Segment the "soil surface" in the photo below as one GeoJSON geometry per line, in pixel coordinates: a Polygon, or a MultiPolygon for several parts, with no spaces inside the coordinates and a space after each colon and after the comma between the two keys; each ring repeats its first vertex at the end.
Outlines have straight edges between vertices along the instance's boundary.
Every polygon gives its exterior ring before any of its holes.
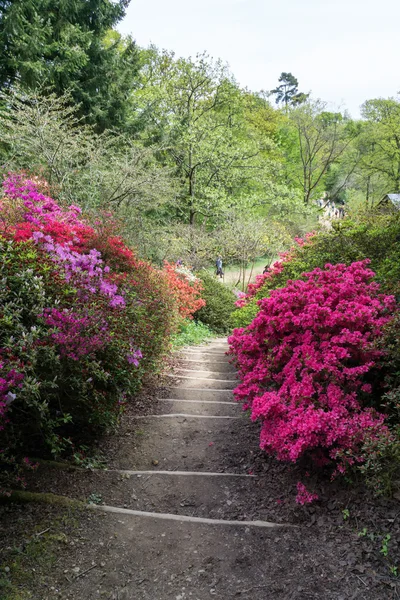
{"type": "Polygon", "coordinates": [[[400,503],[396,500],[377,499],[365,488],[329,480],[306,465],[290,466],[266,457],[258,448],[259,429],[233,400],[235,373],[225,354],[226,340],[216,340],[206,346],[181,352],[172,362],[170,371],[151,397],[142,396],[126,413],[117,434],[101,442],[107,469],[61,469],[44,464],[28,480],[28,490],[49,492],[92,503],[93,509],[72,509],[63,512],[55,507],[0,507],[0,521],[5,542],[0,539],[0,561],[11,561],[6,549],[16,551],[33,532],[58,518],[61,537],[52,548],[54,558],[50,572],[43,573],[33,560],[30,564],[36,574],[26,598],[41,600],[60,598],[75,600],[208,600],[212,598],[254,600],[390,600],[400,598],[400,559],[400,503]],[[320,496],[312,506],[302,507],[295,503],[297,481],[301,481],[320,496]],[[199,522],[198,518],[218,521],[199,522]],[[103,512],[108,507],[118,512],[103,512]],[[263,527],[261,521],[274,526],[263,527]]]}

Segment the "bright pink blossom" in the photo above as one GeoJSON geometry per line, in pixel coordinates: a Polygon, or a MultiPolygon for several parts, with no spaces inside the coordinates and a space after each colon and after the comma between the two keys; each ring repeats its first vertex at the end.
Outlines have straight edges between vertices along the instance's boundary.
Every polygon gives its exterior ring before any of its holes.
{"type": "Polygon", "coordinates": [[[326,265],[325,270],[317,269],[304,275],[304,280],[288,281],[285,288],[272,291],[270,297],[259,300],[260,312],[246,329],[236,329],[230,339],[231,353],[235,355],[242,383],[235,390],[235,397],[251,410],[251,418],[262,422],[260,444],[262,448],[279,459],[294,462],[310,450],[321,461],[320,449],[343,470],[349,464],[362,459],[357,453],[366,435],[373,436],[386,432],[383,415],[363,404],[360,394],[371,394],[372,388],[366,377],[377,366],[381,353],[372,344],[390,317],[395,305],[394,297],[379,294],[379,286],[372,281],[373,272],[367,268],[368,260],[349,265],[326,265]]]}
{"type": "Polygon", "coordinates": [[[300,504],[301,505],[309,504],[313,502],[319,498],[317,494],[309,492],[303,483],[299,482],[297,484],[297,490],[296,503],[300,504]]]}

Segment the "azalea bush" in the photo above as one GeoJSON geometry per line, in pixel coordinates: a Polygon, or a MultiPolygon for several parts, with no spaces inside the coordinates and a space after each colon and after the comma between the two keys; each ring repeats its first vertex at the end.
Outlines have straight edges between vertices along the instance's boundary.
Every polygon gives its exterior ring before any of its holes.
{"type": "Polygon", "coordinates": [[[378,400],[381,393],[380,385],[379,366],[384,350],[376,347],[373,343],[382,336],[383,329],[395,309],[395,297],[379,293],[379,284],[372,281],[374,273],[367,267],[369,260],[346,264],[328,265],[303,274],[302,279],[287,282],[286,286],[270,292],[269,297],[258,301],[259,313],[248,327],[236,329],[229,339],[242,381],[235,391],[235,397],[251,410],[251,418],[262,422],[260,447],[280,460],[295,462],[305,455],[310,455],[320,464],[333,463],[336,473],[346,471],[347,466],[364,461],[362,448],[367,440],[381,439],[390,435],[378,400]]]}
{"type": "Polygon", "coordinates": [[[189,270],[182,266],[174,266],[167,261],[164,261],[164,275],[167,281],[169,289],[178,307],[179,315],[182,319],[188,318],[192,318],[193,314],[200,309],[205,306],[206,302],[201,296],[203,286],[200,280],[189,270]]]}
{"type": "Polygon", "coordinates": [[[169,267],[161,271],[138,259],[118,234],[117,226],[111,214],[102,215],[93,222],[83,217],[78,206],[61,207],[52,197],[46,181],[23,174],[10,174],[4,182],[0,212],[0,450],[4,461],[25,452],[61,454],[70,448],[85,434],[97,432],[115,423],[124,405],[139,388],[146,374],[154,368],[168,347],[182,315],[189,316],[202,304],[199,285],[174,275],[169,267]]]}

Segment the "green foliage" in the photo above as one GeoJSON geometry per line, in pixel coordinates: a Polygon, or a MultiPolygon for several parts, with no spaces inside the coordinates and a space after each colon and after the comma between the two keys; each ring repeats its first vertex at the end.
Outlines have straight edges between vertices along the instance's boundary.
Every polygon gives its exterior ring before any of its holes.
{"type": "Polygon", "coordinates": [[[378,494],[389,496],[400,490],[400,315],[397,313],[385,328],[385,334],[379,343],[379,347],[384,353],[381,364],[383,371],[386,375],[385,382],[386,392],[382,398],[381,403],[387,415],[387,423],[391,431],[391,436],[387,439],[377,439],[367,440],[365,447],[366,460],[359,468],[365,478],[367,483],[378,494]]]}
{"type": "Polygon", "coordinates": [[[59,516],[54,516],[50,511],[45,511],[42,517],[36,513],[36,519],[19,519],[14,529],[15,539],[22,541],[18,545],[11,539],[0,548],[0,600],[31,600],[36,591],[43,598],[43,586],[51,587],[53,581],[51,576],[65,551],[65,546],[76,533],[79,525],[79,516],[76,509],[68,508],[59,513],[59,516]]]}
{"type": "Polygon", "coordinates": [[[217,223],[222,211],[232,206],[232,198],[239,207],[246,199],[253,206],[265,204],[278,195],[274,186],[278,183],[274,176],[278,167],[274,153],[276,146],[273,140],[257,127],[248,121],[249,111],[248,94],[241,91],[227,67],[219,61],[214,61],[205,54],[197,55],[195,59],[175,59],[173,53],[161,52],[152,47],[147,54],[141,74],[141,86],[132,98],[136,106],[135,123],[144,142],[152,144],[162,142],[163,147],[159,157],[162,162],[175,168],[178,190],[170,209],[171,217],[184,223],[217,223]]]}
{"type": "Polygon", "coordinates": [[[3,169],[7,171],[25,169],[29,172],[42,173],[60,199],[73,204],[78,197],[82,207],[98,211],[100,207],[119,209],[122,217],[126,217],[125,207],[129,206],[129,219],[134,220],[138,211],[153,210],[172,194],[169,171],[157,164],[153,149],[136,144],[125,135],[108,132],[101,135],[95,133],[91,127],[82,125],[75,107],[70,106],[71,96],[67,94],[57,98],[56,94],[44,95],[36,92],[28,93],[15,89],[3,95],[4,105],[0,111],[0,129],[3,169]]]}
{"type": "Polygon", "coordinates": [[[394,493],[399,491],[400,463],[400,427],[398,426],[392,433],[391,439],[381,439],[367,440],[363,446],[362,450],[365,457],[365,460],[358,468],[363,475],[367,485],[372,488],[375,494],[391,497],[394,493]]]}
{"type": "Polygon", "coordinates": [[[400,103],[392,98],[387,99],[374,99],[366,101],[362,108],[362,114],[367,120],[360,142],[362,146],[362,166],[369,175],[377,175],[384,185],[384,193],[398,192],[400,188],[400,103]]]}
{"type": "Polygon", "coordinates": [[[214,334],[206,324],[187,319],[180,326],[179,332],[172,337],[172,347],[176,349],[186,346],[195,345],[199,345],[213,337],[214,334]]]}
{"type": "Polygon", "coordinates": [[[123,18],[128,1],[124,0],[62,0],[21,0],[17,2],[2,0],[0,4],[0,89],[8,89],[18,81],[25,91],[44,84],[60,95],[70,89],[75,104],[79,105],[80,116],[86,121],[96,125],[99,130],[125,125],[128,100],[139,68],[139,57],[134,42],[128,38],[122,43],[119,35],[116,40],[105,34],[123,18]]]}
{"type": "Polygon", "coordinates": [[[356,135],[354,131],[347,126],[347,122],[341,113],[331,113],[326,110],[326,102],[309,100],[290,112],[286,123],[282,128],[282,140],[285,150],[285,169],[290,182],[301,192],[303,200],[306,205],[318,199],[325,188],[325,180],[330,168],[337,163],[356,135]]]}
{"type": "Polygon", "coordinates": [[[202,298],[206,301],[206,305],[195,313],[194,318],[210,327],[214,331],[221,334],[231,331],[231,315],[234,308],[235,297],[231,290],[222,283],[214,276],[205,270],[202,270],[198,275],[203,285],[202,298]]]}
{"type": "Polygon", "coordinates": [[[244,307],[236,309],[231,316],[232,327],[237,328],[246,327],[256,316],[259,310],[256,299],[251,299],[244,307]]]}
{"type": "Polygon", "coordinates": [[[388,216],[377,213],[366,217],[362,221],[358,222],[347,220],[336,223],[331,231],[318,233],[305,246],[297,246],[290,251],[291,259],[284,264],[282,271],[267,279],[264,285],[256,294],[256,298],[262,298],[268,294],[268,290],[283,287],[288,280],[300,278],[302,273],[310,271],[317,267],[322,268],[328,263],[333,264],[342,263],[347,264],[367,258],[371,259],[371,265],[383,290],[388,292],[395,291],[399,280],[400,269],[397,257],[400,256],[400,219],[398,215],[388,216]]]}

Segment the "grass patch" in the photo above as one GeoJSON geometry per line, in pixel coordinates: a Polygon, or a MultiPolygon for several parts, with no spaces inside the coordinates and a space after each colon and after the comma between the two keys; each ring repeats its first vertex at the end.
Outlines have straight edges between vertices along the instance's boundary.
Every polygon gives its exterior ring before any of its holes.
{"type": "Polygon", "coordinates": [[[174,336],[172,340],[172,345],[174,349],[189,345],[199,345],[215,336],[215,333],[207,326],[200,322],[196,322],[191,320],[187,320],[181,325],[179,333],[174,336]]]}

